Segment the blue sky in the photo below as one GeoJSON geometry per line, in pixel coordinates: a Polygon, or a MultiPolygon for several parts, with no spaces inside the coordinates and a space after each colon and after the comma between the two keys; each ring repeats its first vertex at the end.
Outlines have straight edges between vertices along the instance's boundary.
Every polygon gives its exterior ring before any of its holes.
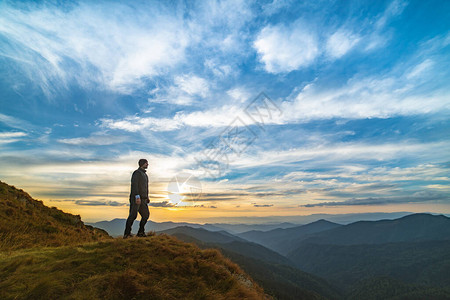
{"type": "Polygon", "coordinates": [[[88,221],[126,217],[130,175],[140,157],[148,158],[151,183],[153,220],[200,220],[207,218],[257,216],[287,216],[317,213],[334,213],[407,211],[449,213],[450,116],[450,2],[446,1],[274,1],[177,1],[163,2],[135,1],[131,3],[115,1],[24,2],[4,1],[0,2],[0,180],[21,187],[49,205],[79,214],[88,221]],[[200,198],[176,206],[170,201],[168,183],[179,173],[192,174],[201,182],[203,194],[200,198]]]}

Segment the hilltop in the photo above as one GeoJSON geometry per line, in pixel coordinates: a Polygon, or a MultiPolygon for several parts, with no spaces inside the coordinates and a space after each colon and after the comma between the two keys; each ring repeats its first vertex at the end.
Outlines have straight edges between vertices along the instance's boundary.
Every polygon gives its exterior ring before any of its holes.
{"type": "Polygon", "coordinates": [[[106,231],[84,224],[81,220],[80,216],[64,212],[54,207],[48,207],[44,205],[42,201],[35,200],[26,192],[0,181],[0,251],[11,250],[44,246],[57,246],[74,245],[87,242],[99,241],[106,238],[110,238],[106,231]]]}
{"type": "Polygon", "coordinates": [[[201,249],[194,245],[180,241],[174,237],[163,234],[150,236],[146,238],[113,239],[104,231],[84,224],[79,217],[47,206],[40,201],[35,200],[24,191],[0,182],[0,299],[172,299],[271,299],[259,285],[237,265],[226,258],[216,249],[201,249]]]}
{"type": "Polygon", "coordinates": [[[211,249],[201,250],[192,244],[182,242],[173,237],[165,235],[158,235],[145,238],[123,239],[114,239],[76,246],[34,249],[15,251],[12,255],[0,254],[0,299],[56,299],[60,298],[79,299],[149,299],[221,299],[268,299],[262,289],[234,263],[227,259],[217,250],[211,249]]]}

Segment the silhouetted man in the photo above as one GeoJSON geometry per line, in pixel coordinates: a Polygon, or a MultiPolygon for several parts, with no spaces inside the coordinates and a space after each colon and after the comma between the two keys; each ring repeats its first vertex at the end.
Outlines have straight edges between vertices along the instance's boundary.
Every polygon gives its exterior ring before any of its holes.
{"type": "Polygon", "coordinates": [[[148,177],[146,173],[146,169],[148,168],[148,161],[145,159],[140,159],[138,163],[139,164],[139,168],[133,172],[131,179],[130,207],[128,218],[126,222],[126,226],[123,238],[132,237],[131,231],[134,221],[137,217],[138,211],[141,216],[140,227],[137,236],[140,237],[145,237],[145,225],[149,217],[149,212],[148,205],[149,201],[148,192],[148,177]]]}

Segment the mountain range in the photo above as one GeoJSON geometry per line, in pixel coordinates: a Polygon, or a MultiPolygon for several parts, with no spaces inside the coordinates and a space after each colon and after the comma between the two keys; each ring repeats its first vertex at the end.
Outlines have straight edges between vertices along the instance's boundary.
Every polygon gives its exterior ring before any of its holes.
{"type": "MultiPolygon", "coordinates": [[[[212,231],[226,231],[233,234],[237,234],[251,230],[258,230],[265,231],[277,228],[287,228],[297,226],[299,225],[286,222],[282,223],[262,224],[244,224],[210,223],[202,224],[183,222],[174,222],[170,221],[162,222],[157,222],[149,220],[145,227],[147,231],[161,231],[181,226],[188,226],[194,228],[203,228],[212,231]]],[[[105,230],[112,236],[119,236],[123,235],[126,219],[117,218],[112,220],[87,223],[88,225],[105,230]]],[[[133,224],[133,228],[138,228],[138,223],[137,219],[133,224]]]]}
{"type": "Polygon", "coordinates": [[[342,225],[325,220],[321,220],[304,225],[265,231],[253,230],[234,235],[225,231],[208,232],[203,228],[192,228],[184,226],[163,231],[182,240],[195,243],[201,247],[214,247],[236,262],[275,298],[286,299],[313,299],[318,295],[333,299],[345,298],[356,299],[361,295],[366,299],[449,299],[450,273],[450,218],[443,215],[413,214],[392,220],[362,221],[342,225]],[[373,283],[373,288],[368,289],[368,283],[373,283]],[[301,289],[307,285],[307,290],[301,289]]]}
{"type": "MultiPolygon", "coordinates": [[[[229,222],[235,223],[202,223],[174,222],[170,221],[162,222],[157,222],[149,220],[146,226],[146,231],[160,231],[181,226],[188,226],[197,228],[201,227],[211,231],[225,230],[233,234],[238,234],[253,230],[258,231],[269,231],[275,229],[284,229],[303,225],[315,222],[319,220],[326,220],[340,224],[347,224],[362,220],[367,221],[374,221],[384,219],[396,219],[413,213],[407,212],[397,212],[387,213],[380,212],[376,213],[363,213],[341,214],[315,214],[303,216],[287,216],[282,218],[292,220],[288,222],[280,222],[272,221],[280,219],[279,217],[242,217],[238,219],[231,217],[227,218],[229,222]],[[242,223],[242,220],[248,220],[248,223],[242,223]],[[236,222],[241,220],[241,224],[236,222]]],[[[85,222],[89,225],[106,230],[111,236],[118,236],[123,235],[126,219],[121,219],[117,218],[109,221],[85,222]]],[[[136,220],[134,227],[138,227],[136,220]]]]}

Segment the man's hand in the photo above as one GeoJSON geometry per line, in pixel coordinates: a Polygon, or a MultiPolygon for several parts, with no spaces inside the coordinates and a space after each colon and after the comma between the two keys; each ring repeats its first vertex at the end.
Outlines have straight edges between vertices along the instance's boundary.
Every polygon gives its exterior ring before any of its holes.
{"type": "Polygon", "coordinates": [[[135,199],[135,203],[138,205],[142,204],[141,203],[141,201],[140,196],[137,195],[135,199]]]}

